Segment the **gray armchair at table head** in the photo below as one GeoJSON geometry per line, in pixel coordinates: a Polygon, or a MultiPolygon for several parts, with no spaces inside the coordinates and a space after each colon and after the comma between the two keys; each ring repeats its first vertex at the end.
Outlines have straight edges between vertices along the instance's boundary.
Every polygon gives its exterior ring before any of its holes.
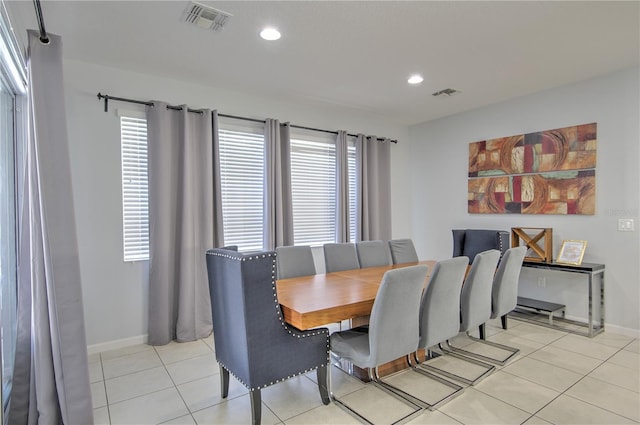
{"type": "Polygon", "coordinates": [[[316,369],[321,397],[324,404],[329,404],[328,382],[329,346],[328,330],[324,328],[307,331],[300,331],[284,322],[276,291],[276,252],[245,254],[223,249],[212,249],[206,254],[211,300],[215,349],[216,357],[220,367],[223,399],[228,395],[229,373],[250,390],[253,423],[260,423],[261,389],[287,379],[316,369]]]}

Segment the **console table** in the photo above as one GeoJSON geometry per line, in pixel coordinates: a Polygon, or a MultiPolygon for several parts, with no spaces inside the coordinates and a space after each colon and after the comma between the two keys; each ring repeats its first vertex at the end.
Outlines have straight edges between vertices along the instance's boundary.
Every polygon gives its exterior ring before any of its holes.
{"type": "MultiPolygon", "coordinates": [[[[537,324],[554,328],[560,328],[567,331],[593,337],[604,330],[604,285],[605,265],[594,263],[583,263],[580,265],[569,265],[565,264],[529,261],[524,261],[522,267],[573,273],[578,273],[587,275],[588,279],[588,323],[584,323],[564,318],[558,318],[557,321],[570,323],[582,327],[586,327],[586,332],[563,328],[551,320],[547,323],[540,321],[527,319],[526,317],[517,314],[517,310],[514,310],[514,318],[532,322],[537,324]],[[598,316],[594,323],[594,298],[599,298],[600,307],[598,316]],[[596,275],[600,275],[600,279],[595,279],[596,275]],[[599,285],[599,290],[595,287],[599,285]]],[[[558,306],[557,304],[547,303],[551,305],[558,306]]]]}

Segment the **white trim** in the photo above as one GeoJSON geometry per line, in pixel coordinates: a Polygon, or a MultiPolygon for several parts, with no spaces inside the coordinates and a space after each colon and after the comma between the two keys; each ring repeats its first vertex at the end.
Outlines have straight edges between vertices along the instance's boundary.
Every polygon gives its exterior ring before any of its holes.
{"type": "Polygon", "coordinates": [[[130,346],[142,344],[146,344],[148,340],[147,334],[137,336],[121,339],[95,344],[87,346],[87,351],[88,355],[90,355],[107,351],[124,348],[130,346]]]}
{"type": "Polygon", "coordinates": [[[616,325],[610,324],[605,323],[605,327],[604,334],[611,333],[626,336],[633,338],[640,338],[640,330],[631,328],[627,328],[616,325]]]}

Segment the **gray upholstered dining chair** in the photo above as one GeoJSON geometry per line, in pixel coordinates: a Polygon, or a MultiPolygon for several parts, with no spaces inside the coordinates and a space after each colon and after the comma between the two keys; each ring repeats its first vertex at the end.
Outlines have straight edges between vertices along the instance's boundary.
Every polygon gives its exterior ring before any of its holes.
{"type": "Polygon", "coordinates": [[[408,238],[402,239],[395,239],[388,242],[392,259],[393,264],[397,264],[414,262],[418,262],[419,259],[412,240],[408,238]]]}
{"type": "Polygon", "coordinates": [[[376,240],[372,241],[364,241],[356,242],[356,250],[359,263],[361,268],[381,266],[387,266],[391,264],[390,258],[387,246],[382,240],[376,240]]]}
{"type": "Polygon", "coordinates": [[[329,336],[326,327],[303,332],[284,322],[276,291],[276,252],[242,254],[231,250],[213,249],[206,253],[216,358],[220,368],[221,394],[223,399],[228,396],[230,373],[249,390],[253,424],[259,424],[261,419],[261,389],[301,374],[316,370],[319,390],[323,404],[330,403],[328,378],[329,358],[329,336]]]}
{"type": "Polygon", "coordinates": [[[501,257],[510,245],[510,232],[498,230],[474,229],[452,229],[453,241],[453,252],[452,257],[463,256],[469,257],[469,265],[473,262],[477,254],[485,251],[495,249],[499,251],[501,257]]]}
{"type": "MultiPolygon", "coordinates": [[[[369,368],[369,378],[373,384],[390,392],[413,408],[413,412],[402,420],[420,412],[424,407],[402,391],[379,379],[378,366],[413,353],[417,349],[419,337],[419,309],[421,294],[428,270],[427,266],[418,265],[388,271],[383,275],[371,312],[369,326],[366,330],[355,329],[333,333],[330,338],[331,352],[361,368],[369,368]]],[[[366,421],[364,417],[331,394],[332,398],[337,404],[366,421]]]]}
{"type": "MultiPolygon", "coordinates": [[[[462,287],[459,299],[460,307],[460,319],[458,331],[466,333],[469,337],[469,331],[478,327],[482,336],[484,333],[484,325],[491,313],[491,288],[493,277],[500,255],[499,250],[489,250],[476,255],[462,287]]],[[[446,354],[474,364],[484,371],[472,379],[433,366],[429,368],[468,385],[473,385],[483,379],[495,370],[495,366],[478,360],[476,354],[460,348],[454,347],[448,338],[441,347],[446,354]]]]}
{"type": "Polygon", "coordinates": [[[360,268],[360,266],[357,255],[355,244],[351,243],[328,243],[323,246],[326,273],[329,273],[339,271],[356,269],[360,268]]]}
{"type": "Polygon", "coordinates": [[[503,330],[507,328],[507,314],[515,308],[517,303],[518,283],[523,261],[527,251],[527,246],[521,246],[508,249],[503,256],[493,281],[492,292],[492,307],[491,320],[500,317],[503,330]]]}
{"type": "MultiPolygon", "coordinates": [[[[419,325],[420,333],[418,348],[426,350],[427,360],[434,357],[431,347],[440,345],[447,340],[456,336],[459,332],[460,320],[460,294],[468,263],[468,257],[458,257],[437,262],[431,273],[429,281],[423,294],[421,301],[419,325]]],[[[417,350],[414,357],[419,367],[413,367],[415,371],[425,374],[429,378],[447,386],[452,389],[438,400],[431,402],[426,402],[429,409],[433,409],[460,394],[463,388],[456,384],[423,370],[432,370],[427,362],[420,364],[417,350]]],[[[441,369],[433,368],[433,370],[442,374],[441,369]]]]}
{"type": "Polygon", "coordinates": [[[276,248],[277,258],[277,279],[284,279],[302,276],[307,276],[316,274],[316,271],[313,256],[310,246],[282,246],[276,248]]]}

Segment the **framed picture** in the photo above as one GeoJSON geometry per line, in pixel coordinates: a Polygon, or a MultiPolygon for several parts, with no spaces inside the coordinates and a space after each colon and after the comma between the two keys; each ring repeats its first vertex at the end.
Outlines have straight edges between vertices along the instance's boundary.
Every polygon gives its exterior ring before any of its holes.
{"type": "Polygon", "coordinates": [[[559,254],[557,258],[556,263],[566,264],[573,265],[580,265],[582,262],[583,256],[587,245],[587,241],[579,240],[564,240],[561,247],[559,254]]]}

